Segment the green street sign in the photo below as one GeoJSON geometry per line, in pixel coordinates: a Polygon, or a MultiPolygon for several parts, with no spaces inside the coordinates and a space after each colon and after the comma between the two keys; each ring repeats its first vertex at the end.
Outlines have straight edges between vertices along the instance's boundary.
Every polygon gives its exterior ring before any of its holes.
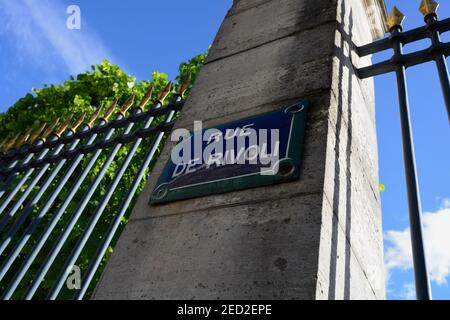
{"type": "Polygon", "coordinates": [[[291,181],[300,178],[300,171],[307,112],[310,105],[308,101],[303,101],[271,112],[220,125],[214,128],[197,130],[181,136],[180,142],[175,146],[151,196],[150,203],[157,204],[227,192],[291,181]]]}

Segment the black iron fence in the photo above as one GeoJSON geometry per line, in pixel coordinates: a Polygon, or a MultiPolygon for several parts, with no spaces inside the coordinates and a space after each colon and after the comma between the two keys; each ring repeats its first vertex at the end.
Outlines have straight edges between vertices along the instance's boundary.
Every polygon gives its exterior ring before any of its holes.
{"type": "Polygon", "coordinates": [[[422,218],[422,213],[413,144],[406,76],[406,68],[431,61],[435,61],[441,83],[444,100],[448,114],[448,118],[450,122],[450,85],[446,59],[450,53],[450,43],[443,43],[439,35],[450,30],[450,19],[439,21],[437,13],[438,3],[433,0],[422,0],[419,10],[424,15],[425,26],[408,31],[403,32],[402,24],[405,17],[395,6],[388,19],[387,24],[390,33],[389,37],[355,49],[360,57],[391,49],[394,53],[391,59],[357,70],[358,76],[363,79],[391,72],[396,72],[401,125],[404,163],[408,200],[415,280],[417,300],[431,300],[431,292],[425,256],[421,216],[422,218]],[[403,45],[428,38],[431,44],[429,48],[404,55],[403,45]]]}
{"type": "Polygon", "coordinates": [[[59,126],[59,121],[4,141],[1,145],[0,168],[0,292],[2,299],[44,299],[69,298],[82,299],[92,288],[103,264],[131,208],[167,133],[171,131],[175,117],[183,105],[183,95],[189,85],[189,78],[173,92],[171,83],[161,92],[149,110],[145,110],[153,94],[153,87],[149,90],[136,108],[127,116],[134,103],[134,96],[130,97],[121,107],[114,120],[109,121],[118,107],[115,101],[104,113],[100,108],[88,118],[83,114],[73,122],[69,119],[59,126]],[[166,106],[164,102],[168,96],[173,98],[166,106]]]}

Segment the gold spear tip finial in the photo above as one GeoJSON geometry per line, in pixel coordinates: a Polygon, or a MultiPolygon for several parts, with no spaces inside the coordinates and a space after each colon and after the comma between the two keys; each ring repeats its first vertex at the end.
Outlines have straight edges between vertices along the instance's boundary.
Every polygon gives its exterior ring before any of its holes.
{"type": "Polygon", "coordinates": [[[30,137],[29,140],[29,144],[32,144],[41,134],[45,129],[47,127],[47,123],[44,123],[42,126],[38,127],[30,137]]]}
{"type": "Polygon", "coordinates": [[[45,131],[40,137],[41,140],[45,141],[50,134],[52,134],[59,123],[60,122],[60,118],[57,118],[52,124],[48,126],[48,127],[45,131]]]}
{"type": "Polygon", "coordinates": [[[19,138],[20,137],[20,133],[17,133],[14,137],[5,144],[4,149],[5,152],[9,151],[16,143],[16,142],[19,138]]]}
{"type": "Polygon", "coordinates": [[[29,138],[31,133],[32,133],[33,128],[29,128],[16,142],[14,146],[15,149],[19,149],[21,147],[27,142],[29,138]]]}
{"type": "Polygon", "coordinates": [[[29,128],[25,134],[23,142],[23,144],[30,144],[32,143],[31,138],[34,130],[35,130],[32,126],[31,128],[29,128]]]}
{"type": "Polygon", "coordinates": [[[8,135],[3,139],[2,140],[0,144],[0,152],[5,153],[9,138],[10,138],[10,135],[8,135]]]}
{"type": "Polygon", "coordinates": [[[116,99],[105,112],[102,118],[107,122],[115,110],[117,105],[118,100],[116,99]]]}
{"type": "Polygon", "coordinates": [[[0,152],[3,152],[3,148],[7,140],[7,138],[5,138],[1,140],[0,145],[0,152]]]}
{"type": "Polygon", "coordinates": [[[149,101],[151,98],[153,93],[154,87],[153,85],[150,85],[149,89],[148,89],[139,105],[139,109],[142,111],[143,111],[145,106],[149,101]]]}
{"type": "Polygon", "coordinates": [[[187,77],[184,80],[180,86],[178,92],[178,94],[182,97],[188,88],[191,82],[192,78],[191,73],[188,73],[187,77]]]}
{"type": "Polygon", "coordinates": [[[72,125],[71,129],[74,133],[78,128],[83,122],[86,116],[86,114],[84,111],[77,119],[73,125],[72,125]]]}
{"type": "Polygon", "coordinates": [[[398,27],[402,28],[402,25],[405,18],[405,15],[395,6],[394,6],[389,17],[388,16],[387,23],[388,29],[391,30],[396,27],[398,27]]]}
{"type": "Polygon", "coordinates": [[[93,125],[102,111],[103,109],[103,105],[102,105],[92,114],[87,123],[87,124],[91,129],[93,125]]]}
{"type": "Polygon", "coordinates": [[[65,132],[71,124],[72,118],[74,116],[70,115],[66,121],[59,127],[55,133],[55,134],[58,138],[62,135],[61,134],[65,132]]]}
{"type": "Polygon", "coordinates": [[[121,113],[124,118],[125,116],[125,114],[134,103],[135,98],[136,94],[134,92],[124,103],[121,108],[120,113],[121,113]]]}
{"type": "Polygon", "coordinates": [[[425,18],[431,15],[437,16],[437,10],[439,6],[439,4],[434,0],[422,0],[421,4],[420,5],[419,10],[423,15],[425,18]]]}
{"type": "Polygon", "coordinates": [[[161,92],[158,96],[157,98],[157,102],[158,102],[162,105],[169,94],[172,88],[172,81],[169,81],[169,82],[166,86],[161,92]]]}

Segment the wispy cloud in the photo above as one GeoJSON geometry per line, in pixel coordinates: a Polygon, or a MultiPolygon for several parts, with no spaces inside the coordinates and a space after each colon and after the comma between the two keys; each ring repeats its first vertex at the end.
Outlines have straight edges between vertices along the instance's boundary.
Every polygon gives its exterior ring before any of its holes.
{"type": "MultiPolygon", "coordinates": [[[[441,208],[435,212],[428,212],[423,215],[423,228],[427,262],[431,279],[439,285],[445,285],[450,275],[450,199],[447,198],[442,200],[441,208]]],[[[385,255],[386,268],[389,274],[389,270],[398,269],[407,270],[412,268],[412,254],[410,238],[410,228],[398,231],[396,230],[386,231],[385,238],[387,242],[387,249],[385,255]]]]}
{"type": "Polygon", "coordinates": [[[2,22],[0,26],[0,35],[8,40],[17,54],[15,63],[31,62],[36,66],[53,74],[63,68],[65,73],[76,74],[87,70],[92,64],[101,62],[105,58],[117,62],[117,61],[102,43],[101,38],[91,30],[87,31],[87,22],[82,20],[82,30],[69,30],[66,26],[67,15],[65,6],[60,2],[55,0],[51,1],[45,0],[36,1],[32,0],[0,0],[0,18],[2,22]]]}

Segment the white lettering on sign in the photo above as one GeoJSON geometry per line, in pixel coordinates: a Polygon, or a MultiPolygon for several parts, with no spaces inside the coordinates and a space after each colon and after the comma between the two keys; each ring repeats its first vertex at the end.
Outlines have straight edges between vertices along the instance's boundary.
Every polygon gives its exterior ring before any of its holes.
{"type": "Polygon", "coordinates": [[[278,129],[254,129],[255,123],[248,124],[234,129],[227,129],[224,134],[221,130],[213,128],[202,131],[202,121],[194,121],[194,132],[191,136],[188,130],[183,128],[174,130],[171,136],[171,141],[179,142],[173,149],[171,155],[171,160],[175,164],[175,168],[172,174],[172,179],[185,174],[193,173],[200,168],[215,166],[218,167],[226,165],[243,164],[262,164],[261,175],[276,175],[278,172],[278,165],[280,157],[280,135],[278,129]]]}

